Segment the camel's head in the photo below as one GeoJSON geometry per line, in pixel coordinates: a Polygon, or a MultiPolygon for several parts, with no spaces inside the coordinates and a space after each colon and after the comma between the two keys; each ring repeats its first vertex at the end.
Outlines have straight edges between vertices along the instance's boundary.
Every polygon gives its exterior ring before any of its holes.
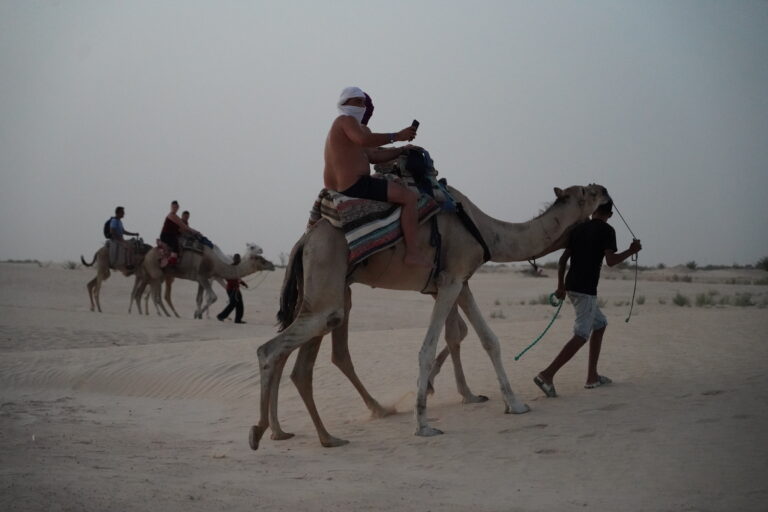
{"type": "Polygon", "coordinates": [[[591,184],[587,186],[571,186],[564,190],[557,188],[554,189],[557,199],[555,204],[561,204],[569,207],[577,215],[580,220],[586,220],[600,205],[609,201],[610,197],[605,187],[595,184],[591,184]]]}
{"type": "Polygon", "coordinates": [[[257,245],[252,243],[248,243],[244,258],[252,266],[254,271],[258,271],[263,270],[272,271],[275,269],[274,264],[262,256],[263,250],[257,245]]]}

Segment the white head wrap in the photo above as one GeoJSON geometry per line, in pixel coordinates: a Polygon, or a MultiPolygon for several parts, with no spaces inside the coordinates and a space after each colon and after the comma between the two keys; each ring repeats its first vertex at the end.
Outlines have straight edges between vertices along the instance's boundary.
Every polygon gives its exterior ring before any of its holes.
{"type": "Polygon", "coordinates": [[[359,87],[348,87],[343,89],[337,104],[338,111],[342,115],[349,115],[356,118],[358,122],[361,122],[362,118],[365,113],[365,107],[361,107],[349,105],[343,105],[346,101],[352,98],[365,98],[365,94],[359,87]]]}

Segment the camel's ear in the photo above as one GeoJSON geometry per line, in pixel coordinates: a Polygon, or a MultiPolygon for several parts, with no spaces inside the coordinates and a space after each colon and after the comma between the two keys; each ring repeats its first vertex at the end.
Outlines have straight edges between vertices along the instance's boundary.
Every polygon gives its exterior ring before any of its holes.
{"type": "Polygon", "coordinates": [[[554,190],[556,197],[559,199],[565,196],[564,191],[561,189],[557,187],[555,187],[554,190]]]}

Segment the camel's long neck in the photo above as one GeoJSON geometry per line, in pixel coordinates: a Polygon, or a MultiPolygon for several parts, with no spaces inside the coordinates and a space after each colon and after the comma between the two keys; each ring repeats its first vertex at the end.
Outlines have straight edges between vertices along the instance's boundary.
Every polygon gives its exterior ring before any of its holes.
{"type": "Polygon", "coordinates": [[[562,247],[563,236],[571,226],[580,220],[572,215],[568,216],[564,208],[555,205],[542,215],[527,222],[519,223],[510,223],[493,218],[483,212],[469,201],[465,200],[463,205],[470,213],[490,250],[491,261],[498,262],[524,261],[535,257],[539,257],[562,247]]]}
{"type": "Polygon", "coordinates": [[[213,275],[226,279],[240,279],[254,272],[255,271],[250,263],[245,258],[236,266],[214,258],[215,260],[213,272],[213,275]]]}

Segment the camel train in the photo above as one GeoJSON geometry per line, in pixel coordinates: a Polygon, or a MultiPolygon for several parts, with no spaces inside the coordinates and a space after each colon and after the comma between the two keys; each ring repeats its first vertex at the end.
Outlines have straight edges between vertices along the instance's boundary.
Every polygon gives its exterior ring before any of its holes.
{"type": "Polygon", "coordinates": [[[162,282],[166,283],[166,302],[175,315],[179,317],[170,297],[171,284],[175,278],[191,280],[198,283],[197,307],[193,316],[200,319],[217,299],[211,283],[227,279],[239,279],[259,271],[272,271],[275,267],[271,262],[262,256],[262,249],[254,244],[247,244],[246,252],[238,265],[232,265],[232,260],[221,252],[217,246],[210,247],[203,245],[199,252],[186,250],[177,265],[161,267],[161,260],[158,248],[153,248],[136,240],[134,244],[143,246],[143,250],[135,253],[135,268],[129,268],[124,265],[110,267],[108,249],[106,245],[98,250],[89,264],[81,254],[81,260],[84,265],[90,267],[95,265],[97,274],[87,285],[92,311],[102,312],[99,297],[101,285],[110,275],[110,268],[118,271],[126,276],[135,275],[135,280],[130,299],[129,313],[134,302],[142,313],[140,299],[147,286],[157,312],[170,316],[162,301],[161,292],[162,282]],[[205,294],[205,304],[202,303],[205,294]]]}
{"type": "MultiPolygon", "coordinates": [[[[431,269],[403,265],[404,243],[370,256],[365,264],[350,268],[348,261],[349,248],[344,233],[324,218],[312,225],[295,244],[286,269],[280,302],[281,332],[258,348],[260,375],[260,417],[249,433],[249,445],[256,450],[268,426],[275,441],[294,436],[282,430],[277,415],[278,390],[284,365],[292,351],[299,349],[291,377],[312,419],[321,444],[326,447],[340,446],[348,442],[330,434],[325,428],[315,405],[312,385],[313,369],[323,335],[332,334],[332,360],[351,381],[375,417],[393,412],[380,406],[365,389],[356,374],[348,350],[348,324],[351,305],[350,284],[357,283],[379,288],[420,291],[432,294],[436,300],[419,356],[419,372],[415,408],[417,436],[433,436],[443,432],[429,425],[427,417],[427,399],[432,379],[447,355],[445,350],[436,361],[436,347],[444,323],[449,352],[452,358],[457,386],[465,402],[484,401],[485,397],[473,395],[466,384],[460,362],[459,344],[468,331],[458,315],[456,306],[460,307],[475,330],[492,363],[505,401],[505,413],[522,414],[530,409],[514,395],[502,364],[498,339],[484,319],[467,283],[477,269],[487,261],[498,262],[523,261],[540,257],[565,247],[571,228],[588,219],[597,207],[610,199],[605,186],[592,185],[554,188],[556,199],[544,212],[527,222],[511,223],[495,219],[484,213],[457,189],[446,185],[447,194],[461,205],[476,229],[474,235],[456,213],[442,211],[435,216],[442,242],[439,247],[441,266],[439,273],[432,277],[431,269]]],[[[437,250],[430,245],[432,232],[428,224],[421,224],[418,233],[419,246],[426,253],[434,256],[437,250]]]]}

